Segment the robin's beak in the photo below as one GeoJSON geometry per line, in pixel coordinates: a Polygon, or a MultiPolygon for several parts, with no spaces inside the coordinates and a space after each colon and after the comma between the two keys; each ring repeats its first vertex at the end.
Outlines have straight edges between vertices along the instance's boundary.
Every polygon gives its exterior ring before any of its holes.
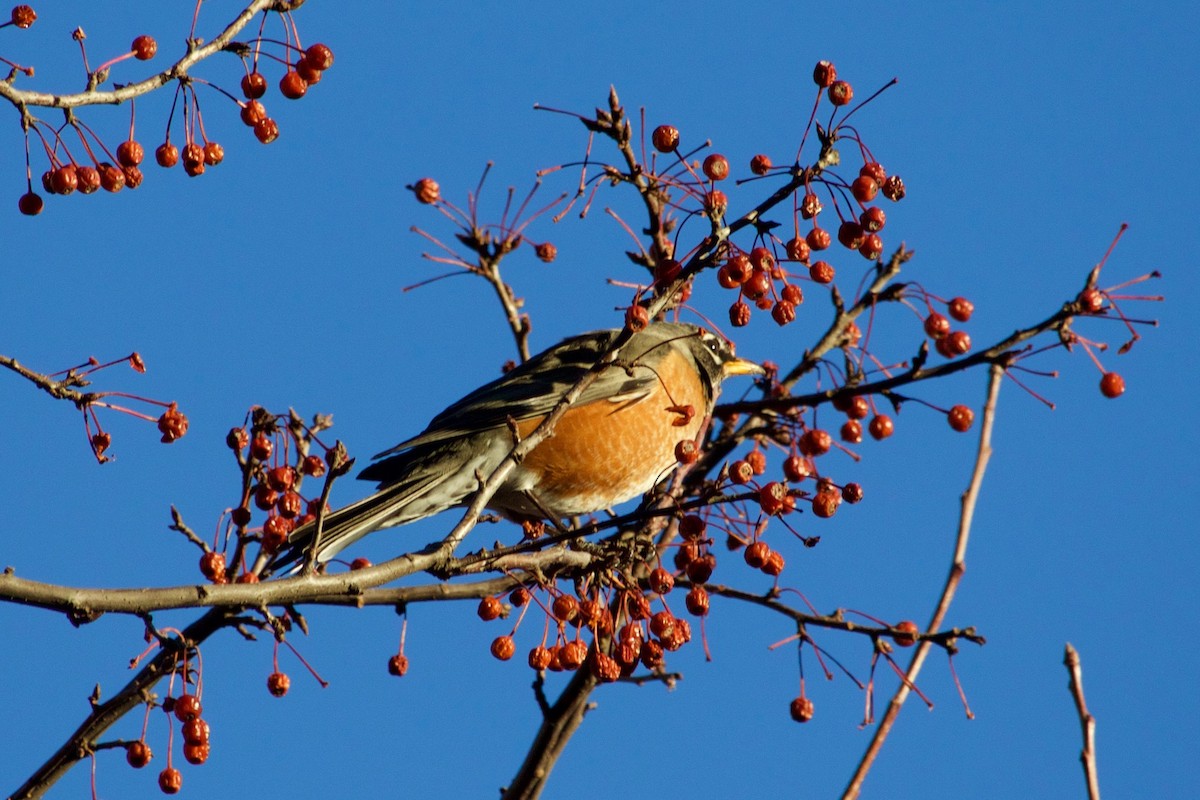
{"type": "Polygon", "coordinates": [[[762,366],[755,362],[735,357],[723,363],[722,368],[723,376],[727,377],[745,375],[758,375],[765,374],[765,370],[762,366]]]}

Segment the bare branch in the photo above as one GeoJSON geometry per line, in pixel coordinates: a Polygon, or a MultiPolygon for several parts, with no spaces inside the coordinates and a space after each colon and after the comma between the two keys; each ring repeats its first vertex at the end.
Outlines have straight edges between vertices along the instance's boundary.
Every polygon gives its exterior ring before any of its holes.
{"type": "MultiPolygon", "coordinates": [[[[940,597],[926,630],[931,633],[941,627],[965,569],[965,557],[975,508],[988,462],[992,453],[991,439],[999,390],[1004,371],[1000,365],[993,365],[990,372],[977,455],[970,482],[962,497],[959,524],[950,570],[940,597]]],[[[852,800],[859,796],[863,782],[893,727],[900,710],[915,684],[931,646],[928,641],[922,641],[917,647],[905,673],[905,678],[894,694],[885,713],[842,796],[843,800],[852,800]]]]}
{"type": "Polygon", "coordinates": [[[1100,800],[1100,793],[1095,746],[1095,732],[1096,724],[1094,716],[1088,711],[1084,694],[1082,680],[1081,660],[1077,650],[1068,642],[1065,647],[1064,663],[1069,674],[1069,688],[1076,707],[1082,730],[1083,745],[1080,756],[1088,791],[1089,800],[1100,800]]]}

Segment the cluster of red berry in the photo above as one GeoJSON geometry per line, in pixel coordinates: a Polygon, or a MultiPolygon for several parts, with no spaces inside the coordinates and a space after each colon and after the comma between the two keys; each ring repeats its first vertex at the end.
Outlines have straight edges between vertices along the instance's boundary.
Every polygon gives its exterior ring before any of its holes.
{"type": "MultiPolygon", "coordinates": [[[[205,763],[210,755],[210,727],[208,722],[202,718],[202,706],[199,695],[185,692],[176,697],[168,696],[162,701],[161,708],[168,715],[168,719],[180,723],[180,735],[183,741],[183,755],[188,764],[199,765],[205,763]]],[[[127,763],[138,770],[148,765],[153,758],[153,752],[145,740],[145,730],[140,738],[125,745],[127,763]]],[[[182,773],[172,765],[172,752],[168,750],[167,765],[158,775],[159,788],[166,794],[177,794],[182,786],[182,773]]]]}
{"type": "MultiPolygon", "coordinates": [[[[259,409],[255,409],[251,426],[231,429],[225,442],[236,454],[246,478],[240,501],[230,512],[230,519],[237,531],[237,564],[229,565],[224,554],[214,547],[205,551],[200,560],[201,573],[213,583],[226,583],[234,574],[238,583],[256,583],[259,575],[245,567],[245,547],[256,538],[265,554],[274,553],[287,542],[289,535],[295,528],[314,521],[320,507],[320,499],[306,499],[300,492],[304,477],[323,477],[329,468],[344,471],[347,467],[344,451],[339,448],[326,448],[324,457],[309,453],[301,456],[298,446],[294,461],[290,458],[292,442],[296,441],[295,420],[277,417],[259,409]],[[252,507],[267,514],[260,528],[253,530],[249,527],[253,517],[252,507]]],[[[305,435],[316,437],[311,430],[304,430],[305,435]]]]}
{"type": "MultiPolygon", "coordinates": [[[[301,49],[297,35],[290,27],[288,41],[279,43],[259,37],[246,47],[253,48],[253,59],[242,58],[246,73],[240,84],[246,100],[241,102],[213,83],[188,80],[188,75],[180,75],[175,82],[176,97],[168,121],[166,139],[153,152],[158,165],[168,169],[182,162],[185,173],[193,178],[224,161],[224,146],[206,137],[197,86],[209,85],[238,104],[242,121],[253,130],[256,139],[267,145],[279,136],[279,125],[267,113],[261,100],[268,88],[268,80],[257,68],[263,44],[281,44],[286,57],[275,58],[288,66],[278,84],[281,95],[292,100],[305,96],[309,86],[318,83],[334,61],[332,49],[321,43],[301,49]],[[170,131],[175,109],[183,108],[184,143],[182,149],[171,142],[170,131]]],[[[146,150],[134,137],[134,114],[131,106],[129,137],[112,152],[92,129],[74,117],[63,130],[48,125],[25,111],[24,126],[27,140],[32,130],[42,145],[49,163],[41,178],[42,189],[50,195],[91,194],[101,189],[114,193],[126,188],[137,189],[145,179],[141,169],[146,150]],[[76,158],[62,133],[69,128],[77,134],[86,158],[76,158]]],[[[112,66],[131,57],[146,62],[157,55],[157,43],[151,36],[136,36],[128,51],[88,72],[90,89],[106,81],[112,66]]],[[[34,189],[27,145],[27,191],[19,198],[18,208],[24,215],[37,215],[43,210],[44,200],[34,189]]],[[[13,8],[10,24],[28,29],[37,16],[31,7],[24,5],[13,8]]],[[[75,29],[74,37],[83,47],[83,29],[75,29]]]]}

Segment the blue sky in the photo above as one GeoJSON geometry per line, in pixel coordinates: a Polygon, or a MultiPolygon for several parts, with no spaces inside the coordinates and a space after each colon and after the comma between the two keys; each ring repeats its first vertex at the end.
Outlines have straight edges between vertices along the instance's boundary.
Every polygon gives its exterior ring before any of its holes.
{"type": "MultiPolygon", "coordinates": [[[[335,414],[336,434],[363,458],[401,440],[513,355],[487,287],[457,277],[405,294],[402,287],[437,274],[409,226],[447,231],[403,186],[429,174],[458,202],[495,160],[483,203],[498,211],[507,185],[525,190],[535,169],[581,158],[585,132],[568,118],[531,111],[534,102],[583,112],[603,103],[610,84],[653,125],[670,121],[693,143],[710,137],[739,171],[756,151],[790,159],[812,102],[811,65],[825,57],[864,95],[896,75],[901,82],[854,118],[883,164],[905,176],[909,198],[889,209],[888,231],[918,251],[907,275],[936,292],[973,298],[972,338],[982,343],[1049,314],[1074,294],[1123,221],[1131,225],[1106,270],[1110,283],[1158,268],[1168,302],[1136,311],[1162,321],[1128,355],[1103,358],[1126,377],[1127,394],[1110,402],[1096,392],[1098,374],[1083,355],[1052,354],[1037,365],[1062,375],[1035,385],[1058,404],[1051,412],[1009,382],[1001,395],[997,439],[951,624],[977,626],[990,640],[955,661],[977,719],[965,721],[943,660],[930,659],[921,686],[937,705],[930,713],[911,700],[866,787],[868,798],[1080,796],[1079,735],[1061,661],[1065,641],[1078,647],[1098,735],[1101,786],[1111,796],[1192,797],[1200,787],[1189,765],[1197,736],[1195,495],[1196,277],[1190,261],[1200,243],[1188,188],[1198,171],[1195,37],[1200,17],[1192,4],[928,4],[911,13],[887,4],[612,4],[584,9],[563,4],[372,4],[368,12],[310,0],[297,17],[303,37],[332,45],[337,63],[302,102],[268,97],[284,135],[263,148],[216,97],[205,97],[208,131],[225,145],[226,162],[195,181],[150,167],[143,188],[115,196],[52,198],[36,220],[14,213],[23,184],[22,145],[15,116],[0,131],[0,187],[11,200],[0,215],[0,352],[48,370],[140,350],[151,369],[145,376],[113,371],[102,386],[181,402],[192,422],[186,439],[164,448],[145,425],[108,416],[117,462],[100,467],[89,459],[77,414],[12,376],[0,379],[0,445],[8,456],[0,561],[27,577],[79,585],[173,584],[195,580],[195,551],[165,529],[172,503],[202,532],[235,497],[238,478],[222,440],[251,404],[335,414]]],[[[294,688],[283,701],[266,694],[271,645],[220,637],[205,647],[205,704],[215,737],[210,764],[184,770],[186,797],[212,797],[243,780],[268,797],[394,792],[402,784],[418,796],[490,796],[513,775],[538,721],[527,668],[493,661],[486,649],[495,634],[466,604],[414,608],[408,630],[411,673],[397,681],[383,671],[400,629],[390,610],[312,610],[313,635],[299,646],[332,685],[323,691],[284,655],[294,688]]],[[[863,696],[845,678],[810,683],[818,718],[802,727],[786,717],[796,683],[794,652],[765,649],[790,631],[781,619],[717,603],[707,625],[715,662],[691,646],[670,663],[686,677],[677,687],[607,688],[556,769],[546,796],[832,796],[841,789],[870,734],[858,729],[863,696]]],[[[823,611],[847,606],[892,619],[925,619],[944,576],[974,444],[913,404],[898,421],[898,435],[839,468],[866,486],[868,501],[830,522],[818,549],[788,554],[790,579],[823,611]]],[[[140,642],[140,622],[110,616],[77,631],[51,613],[0,605],[0,785],[10,790],[77,725],[94,682],[116,688],[140,642]]],[[[533,231],[559,247],[553,266],[518,253],[507,272],[533,317],[536,349],[581,330],[617,325],[629,292],[606,286],[608,276],[630,278],[624,234],[599,210],[628,202],[610,192],[587,219],[533,231]]],[[[43,9],[33,31],[0,30],[0,56],[34,61],[45,88],[77,57],[67,32],[84,24],[94,60],[148,31],[169,54],[191,11],[140,2],[103,15],[66,2],[43,9]]],[[[781,332],[763,316],[739,339],[739,354],[779,360],[804,348],[824,313],[811,302],[807,318],[781,332]]],[[[107,755],[100,760],[100,796],[156,796],[154,779],[107,755]]],[[[371,537],[360,549],[375,558],[439,535],[449,518],[371,537]]],[[[982,374],[927,389],[933,402],[982,402],[982,374]]],[[[870,655],[866,642],[826,634],[820,642],[861,676],[870,655]]],[[[167,110],[163,96],[139,102],[139,139],[155,144],[167,110]]],[[[126,108],[83,112],[115,144],[128,121],[126,108]]],[[[76,769],[49,796],[83,796],[87,769],[76,769]]],[[[894,353],[911,353],[916,329],[893,323],[894,353]]],[[[730,297],[707,286],[699,307],[720,315],[730,297]]],[[[236,88],[232,58],[201,73],[236,88]]],[[[212,35],[224,4],[206,4],[201,27],[212,35]]],[[[733,209],[755,198],[753,185],[729,191],[733,209]]],[[[1086,332],[1120,342],[1115,327],[1095,322],[1086,332]]],[[[572,186],[564,177],[548,179],[544,197],[572,186]]],[[[345,502],[368,489],[340,483],[345,502]]],[[[135,719],[114,732],[135,736],[135,719]]]]}

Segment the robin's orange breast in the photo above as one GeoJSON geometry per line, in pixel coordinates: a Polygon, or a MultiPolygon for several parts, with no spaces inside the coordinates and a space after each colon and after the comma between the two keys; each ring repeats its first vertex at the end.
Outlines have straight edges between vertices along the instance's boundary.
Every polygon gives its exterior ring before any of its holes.
{"type": "MultiPolygon", "coordinates": [[[[520,466],[514,483],[528,487],[542,507],[562,517],[604,509],[648,491],[675,463],[675,446],[682,439],[694,439],[710,410],[711,400],[691,358],[673,348],[652,367],[657,379],[651,387],[638,394],[603,399],[569,409],[558,421],[552,436],[529,453],[520,466]],[[672,407],[691,406],[691,418],[672,407]]],[[[541,417],[518,422],[518,433],[525,437],[537,427],[541,417]]],[[[634,370],[651,370],[650,366],[636,366],[634,370]]]]}

